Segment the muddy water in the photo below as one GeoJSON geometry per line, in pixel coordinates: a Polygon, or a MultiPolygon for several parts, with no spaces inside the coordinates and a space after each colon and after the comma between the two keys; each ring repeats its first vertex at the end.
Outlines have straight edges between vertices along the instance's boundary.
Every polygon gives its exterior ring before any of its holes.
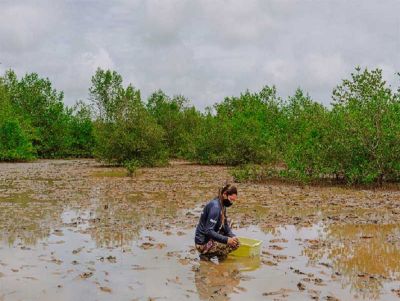
{"type": "Polygon", "coordinates": [[[183,162],[173,162],[170,167],[140,170],[133,178],[126,177],[124,169],[103,167],[91,160],[59,160],[17,164],[0,164],[0,300],[259,300],[394,300],[400,293],[400,194],[398,190],[355,190],[333,187],[301,187],[278,184],[253,185],[239,184],[239,201],[227,213],[235,222],[234,230],[238,235],[256,238],[264,241],[260,258],[241,259],[230,257],[224,262],[200,262],[193,246],[193,232],[204,201],[214,196],[217,186],[230,178],[224,167],[190,165],[183,162]]]}

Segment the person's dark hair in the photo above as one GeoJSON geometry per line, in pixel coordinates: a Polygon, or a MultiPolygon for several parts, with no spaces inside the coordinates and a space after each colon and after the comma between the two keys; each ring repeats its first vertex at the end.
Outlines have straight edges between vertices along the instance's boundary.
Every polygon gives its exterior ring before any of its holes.
{"type": "Polygon", "coordinates": [[[237,190],[236,186],[234,186],[230,184],[227,184],[225,185],[219,189],[218,195],[219,199],[222,199],[223,194],[225,193],[229,196],[235,194],[237,195],[237,190]]]}

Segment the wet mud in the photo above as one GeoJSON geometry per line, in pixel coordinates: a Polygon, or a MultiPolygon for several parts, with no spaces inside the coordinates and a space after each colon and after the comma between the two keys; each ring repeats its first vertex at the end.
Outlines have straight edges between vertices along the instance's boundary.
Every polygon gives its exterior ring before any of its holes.
{"type": "Polygon", "coordinates": [[[397,188],[373,190],[352,189],[344,187],[317,187],[299,186],[276,183],[254,184],[237,184],[239,191],[238,202],[228,210],[228,217],[234,221],[233,231],[238,235],[263,240],[261,256],[254,258],[239,258],[229,257],[224,261],[200,261],[194,248],[193,235],[203,205],[216,194],[218,186],[231,179],[226,168],[218,166],[201,166],[175,160],[168,167],[140,169],[134,177],[127,177],[124,169],[105,167],[92,160],[41,160],[30,163],[0,163],[0,300],[251,300],[391,300],[400,298],[400,192],[397,188]]]}

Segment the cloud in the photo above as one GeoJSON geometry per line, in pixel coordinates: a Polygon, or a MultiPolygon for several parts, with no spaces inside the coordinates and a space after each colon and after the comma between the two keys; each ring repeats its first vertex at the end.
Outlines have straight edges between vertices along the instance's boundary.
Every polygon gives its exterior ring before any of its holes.
{"type": "Polygon", "coordinates": [[[310,75],[307,82],[311,84],[317,85],[328,86],[326,85],[332,86],[336,84],[338,79],[339,78],[345,75],[346,66],[342,58],[339,54],[335,53],[330,55],[314,54],[307,55],[304,62],[305,68],[305,72],[310,75]]]}
{"type": "Polygon", "coordinates": [[[144,42],[147,42],[151,45],[157,45],[172,44],[178,42],[179,44],[179,34],[186,25],[187,17],[187,7],[189,2],[182,0],[174,0],[170,1],[158,0],[150,0],[145,2],[143,25],[144,33],[143,31],[144,42]]]}
{"type": "Polygon", "coordinates": [[[168,94],[185,94],[200,109],[222,100],[226,96],[237,95],[246,89],[259,90],[262,86],[275,84],[282,96],[292,95],[297,87],[304,88],[315,100],[328,104],[332,89],[353,71],[355,66],[382,67],[389,83],[396,83],[397,77],[393,74],[400,69],[400,20],[396,14],[400,9],[400,2],[396,0],[378,2],[371,0],[294,1],[284,0],[199,0],[193,1],[177,0],[57,1],[43,0],[18,2],[5,0],[0,3],[0,71],[11,67],[21,75],[27,72],[36,72],[51,79],[57,89],[64,90],[66,104],[72,104],[78,99],[86,99],[91,77],[97,67],[111,68],[121,73],[126,83],[131,82],[141,90],[144,98],[160,87],[168,94]]]}
{"type": "Polygon", "coordinates": [[[92,73],[93,72],[98,68],[107,69],[113,69],[115,66],[113,61],[109,54],[105,49],[101,48],[95,53],[87,52],[83,54],[80,58],[79,63],[81,63],[84,67],[90,69],[92,73]]]}
{"type": "Polygon", "coordinates": [[[85,52],[78,56],[72,61],[68,65],[61,78],[62,78],[63,85],[67,91],[72,91],[73,94],[68,96],[70,97],[73,96],[75,100],[82,99],[86,98],[88,89],[91,83],[91,78],[94,74],[97,68],[108,69],[114,69],[115,67],[113,60],[107,50],[102,47],[94,52],[85,52]],[[78,82],[79,84],[78,90],[76,86],[78,82]]]}
{"type": "Polygon", "coordinates": [[[52,18],[47,17],[46,10],[42,7],[38,7],[30,5],[16,4],[11,6],[7,6],[0,10],[0,18],[1,22],[0,31],[0,35],[3,41],[1,47],[2,51],[15,52],[26,51],[29,49],[40,47],[37,41],[42,39],[49,31],[48,28],[52,18]]]}

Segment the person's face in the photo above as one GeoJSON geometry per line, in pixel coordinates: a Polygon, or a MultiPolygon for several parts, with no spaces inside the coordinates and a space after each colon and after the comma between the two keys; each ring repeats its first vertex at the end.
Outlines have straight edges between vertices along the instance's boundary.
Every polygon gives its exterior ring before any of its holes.
{"type": "Polygon", "coordinates": [[[233,203],[235,203],[237,199],[237,194],[233,194],[231,195],[227,195],[226,198],[233,203]]]}

